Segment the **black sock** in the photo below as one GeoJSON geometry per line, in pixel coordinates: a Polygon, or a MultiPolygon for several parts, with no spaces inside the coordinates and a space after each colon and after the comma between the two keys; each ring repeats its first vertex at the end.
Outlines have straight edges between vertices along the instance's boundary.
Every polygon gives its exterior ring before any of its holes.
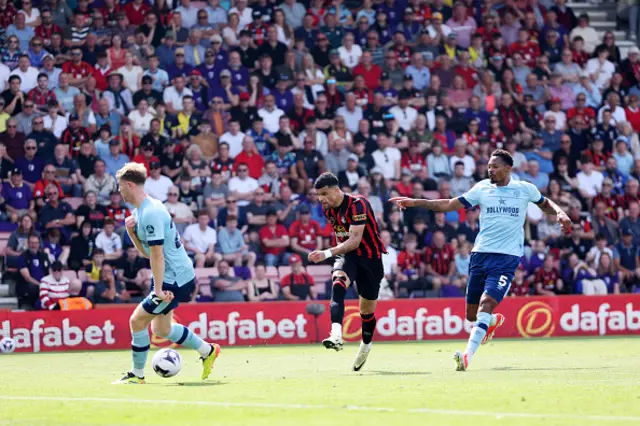
{"type": "Polygon", "coordinates": [[[342,324],[345,310],[344,302],[346,294],[346,289],[342,281],[334,281],[332,289],[332,296],[330,304],[331,323],[337,323],[342,324]]]}
{"type": "Polygon", "coordinates": [[[362,342],[366,344],[371,343],[375,329],[376,325],[376,321],[375,314],[371,313],[372,314],[361,314],[362,326],[362,342]]]}

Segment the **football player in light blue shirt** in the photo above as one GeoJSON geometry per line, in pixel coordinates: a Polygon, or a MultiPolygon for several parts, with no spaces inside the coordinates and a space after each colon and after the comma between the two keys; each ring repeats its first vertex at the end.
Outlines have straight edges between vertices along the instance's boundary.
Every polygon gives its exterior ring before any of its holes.
{"type": "Polygon", "coordinates": [[[120,169],[116,175],[124,201],[132,204],[135,208],[130,216],[125,219],[125,224],[128,235],[141,255],[150,260],[153,279],[150,293],[136,308],[130,319],[130,327],[132,331],[132,350],[133,368],[114,384],[144,384],[144,368],[150,347],[149,324],[151,325],[155,335],[199,352],[203,363],[202,380],[207,378],[220,351],[219,345],[205,342],[185,326],[172,322],[172,312],[178,305],[179,301],[188,299],[195,289],[195,274],[192,263],[181,243],[179,234],[169,213],[161,202],[152,198],[145,193],[143,187],[147,177],[146,167],[139,163],[129,162],[120,169]]]}
{"type": "Polygon", "coordinates": [[[512,179],[510,175],[513,162],[511,155],[506,150],[497,150],[492,153],[488,166],[489,178],[478,183],[465,194],[455,199],[426,200],[401,197],[391,198],[400,208],[421,207],[438,212],[449,212],[480,205],[480,231],[475,241],[470,263],[466,299],[466,316],[469,321],[475,321],[465,353],[455,352],[456,371],[465,371],[478,347],[492,338],[497,328],[504,323],[504,315],[492,313],[508,292],[513,278],[523,252],[524,236],[523,228],[529,202],[536,203],[545,214],[556,215],[564,231],[568,232],[571,228],[571,221],[567,214],[551,200],[542,196],[538,189],[530,183],[512,179]]]}

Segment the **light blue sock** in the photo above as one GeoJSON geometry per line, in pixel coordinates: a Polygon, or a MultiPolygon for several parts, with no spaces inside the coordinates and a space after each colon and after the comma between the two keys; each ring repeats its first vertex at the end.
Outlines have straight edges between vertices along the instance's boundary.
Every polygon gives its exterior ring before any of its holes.
{"type": "Polygon", "coordinates": [[[132,372],[139,377],[144,377],[144,369],[149,351],[150,347],[150,338],[148,328],[138,332],[132,333],[132,341],[131,343],[133,366],[132,372]]]}
{"type": "Polygon", "coordinates": [[[208,356],[211,350],[211,345],[203,340],[192,332],[189,328],[182,325],[173,323],[171,329],[171,330],[167,338],[174,343],[182,345],[183,347],[196,350],[204,357],[208,356]]]}
{"type": "Polygon", "coordinates": [[[485,312],[481,312],[477,314],[477,320],[471,332],[467,347],[465,352],[468,356],[468,361],[470,361],[473,355],[479,346],[486,334],[491,320],[491,314],[485,312]]]}

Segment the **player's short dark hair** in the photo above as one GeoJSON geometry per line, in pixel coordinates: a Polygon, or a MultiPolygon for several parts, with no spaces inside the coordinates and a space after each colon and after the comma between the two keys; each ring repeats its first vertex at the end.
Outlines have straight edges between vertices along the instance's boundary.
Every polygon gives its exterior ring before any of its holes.
{"type": "Polygon", "coordinates": [[[339,181],[337,176],[330,172],[325,172],[320,175],[316,180],[314,184],[314,188],[318,190],[325,187],[339,187],[339,181]]]}
{"type": "Polygon", "coordinates": [[[491,156],[500,158],[504,163],[504,164],[508,166],[513,167],[513,158],[509,152],[505,150],[501,149],[496,149],[496,150],[492,152],[491,156]]]}

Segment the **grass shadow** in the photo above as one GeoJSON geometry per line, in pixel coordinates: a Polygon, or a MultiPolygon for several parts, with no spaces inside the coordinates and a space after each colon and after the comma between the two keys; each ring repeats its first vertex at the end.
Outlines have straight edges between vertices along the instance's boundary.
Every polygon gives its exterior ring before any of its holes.
{"type": "Polygon", "coordinates": [[[220,381],[202,381],[198,382],[182,382],[174,383],[170,384],[173,386],[186,387],[208,387],[228,384],[228,382],[220,381]]]}
{"type": "Polygon", "coordinates": [[[489,369],[495,371],[589,371],[598,370],[609,369],[612,367],[605,367],[601,366],[595,367],[550,367],[528,368],[522,368],[505,366],[503,367],[497,367],[489,369]]]}
{"type": "Polygon", "coordinates": [[[366,375],[389,376],[423,376],[430,375],[430,372],[422,371],[382,371],[375,370],[371,371],[366,371],[365,373],[366,375]]]}

